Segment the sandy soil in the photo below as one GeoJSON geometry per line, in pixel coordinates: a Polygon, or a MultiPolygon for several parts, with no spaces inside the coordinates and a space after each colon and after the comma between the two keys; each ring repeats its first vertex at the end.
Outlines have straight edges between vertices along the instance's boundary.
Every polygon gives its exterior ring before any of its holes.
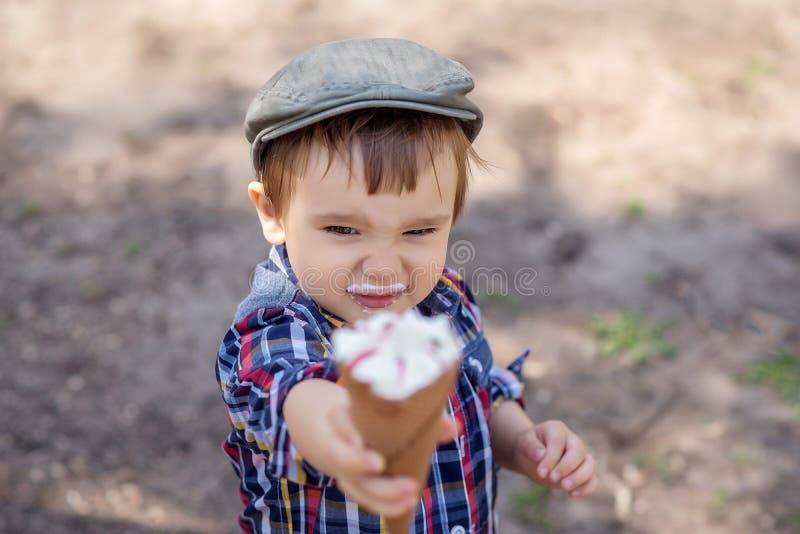
{"type": "Polygon", "coordinates": [[[451,262],[469,277],[496,267],[511,281],[522,271],[526,289],[482,295],[487,329],[498,361],[507,361],[528,346],[534,351],[525,370],[530,414],[537,420],[560,417],[581,433],[601,464],[602,487],[593,498],[575,501],[556,493],[541,501],[542,515],[532,523],[513,511],[512,501],[531,490],[520,476],[504,474],[501,501],[503,532],[796,532],[800,525],[800,418],[770,390],[736,380],[748,365],[781,346],[800,353],[800,62],[800,5],[793,1],[605,1],[570,3],[552,1],[442,2],[289,1],[285,2],[70,2],[9,0],[0,4],[0,328],[5,340],[0,366],[0,532],[231,532],[239,506],[233,474],[219,448],[228,427],[212,374],[216,349],[247,286],[249,271],[267,252],[244,191],[251,173],[240,123],[250,98],[267,77],[297,52],[322,41],[360,36],[398,36],[416,40],[463,61],[477,77],[476,99],[488,117],[476,147],[496,168],[477,174],[467,213],[453,233],[451,262]],[[665,336],[676,348],[675,357],[641,366],[599,355],[591,317],[629,308],[672,325],[665,336]]]}

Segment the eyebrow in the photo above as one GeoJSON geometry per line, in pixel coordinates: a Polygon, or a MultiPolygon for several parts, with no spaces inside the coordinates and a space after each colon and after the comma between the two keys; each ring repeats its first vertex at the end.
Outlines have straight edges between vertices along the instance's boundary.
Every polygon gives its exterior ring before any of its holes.
{"type": "MultiPolygon", "coordinates": [[[[360,214],[356,213],[324,213],[314,215],[312,218],[315,223],[319,223],[325,221],[351,221],[364,226],[370,226],[369,221],[360,214]]],[[[407,227],[434,226],[446,223],[451,219],[451,214],[440,214],[437,215],[419,218],[405,221],[402,226],[407,227]]]]}

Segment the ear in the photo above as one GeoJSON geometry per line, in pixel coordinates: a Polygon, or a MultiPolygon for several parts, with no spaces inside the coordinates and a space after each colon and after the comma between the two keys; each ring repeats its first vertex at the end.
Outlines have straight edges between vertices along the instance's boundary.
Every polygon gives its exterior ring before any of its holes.
{"type": "Polygon", "coordinates": [[[271,201],[266,195],[262,183],[255,181],[251,181],[248,186],[248,194],[257,212],[265,239],[270,243],[274,245],[279,245],[285,243],[285,230],[281,221],[276,217],[274,207],[271,201]]]}

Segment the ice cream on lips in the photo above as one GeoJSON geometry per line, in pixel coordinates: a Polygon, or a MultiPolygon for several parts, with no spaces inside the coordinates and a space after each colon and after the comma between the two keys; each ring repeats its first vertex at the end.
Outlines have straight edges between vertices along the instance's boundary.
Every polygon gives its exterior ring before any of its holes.
{"type": "Polygon", "coordinates": [[[386,308],[395,302],[407,288],[403,283],[396,283],[388,286],[378,286],[371,284],[351,284],[347,289],[347,294],[357,303],[362,306],[363,310],[367,313],[369,309],[375,309],[386,308]]]}
{"type": "Polygon", "coordinates": [[[333,331],[334,358],[338,364],[346,366],[353,378],[370,385],[374,394],[389,400],[402,399],[431,384],[460,358],[461,348],[453,332],[448,318],[444,315],[425,317],[412,308],[399,313],[381,310],[368,318],[356,322],[353,328],[341,328],[333,331]]]}

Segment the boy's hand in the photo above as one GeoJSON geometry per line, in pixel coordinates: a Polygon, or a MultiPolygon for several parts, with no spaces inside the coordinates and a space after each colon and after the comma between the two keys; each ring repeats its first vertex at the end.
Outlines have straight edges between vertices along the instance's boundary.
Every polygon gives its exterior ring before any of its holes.
{"type": "MultiPolygon", "coordinates": [[[[356,428],[347,405],[339,405],[328,411],[329,422],[334,431],[333,438],[329,444],[329,451],[331,464],[330,475],[334,477],[338,486],[360,505],[374,513],[392,517],[416,508],[419,502],[419,484],[408,476],[386,476],[380,475],[385,467],[385,459],[376,451],[365,448],[360,434],[356,428]]],[[[439,443],[450,442],[458,432],[455,420],[444,415],[441,422],[441,432],[439,443]]]]}
{"type": "Polygon", "coordinates": [[[513,449],[514,459],[521,472],[538,484],[553,488],[562,488],[574,497],[584,497],[594,492],[598,484],[598,479],[595,472],[596,464],[592,455],[586,452],[583,441],[561,421],[552,420],[540,423],[534,427],[522,431],[516,438],[513,449]]]}

